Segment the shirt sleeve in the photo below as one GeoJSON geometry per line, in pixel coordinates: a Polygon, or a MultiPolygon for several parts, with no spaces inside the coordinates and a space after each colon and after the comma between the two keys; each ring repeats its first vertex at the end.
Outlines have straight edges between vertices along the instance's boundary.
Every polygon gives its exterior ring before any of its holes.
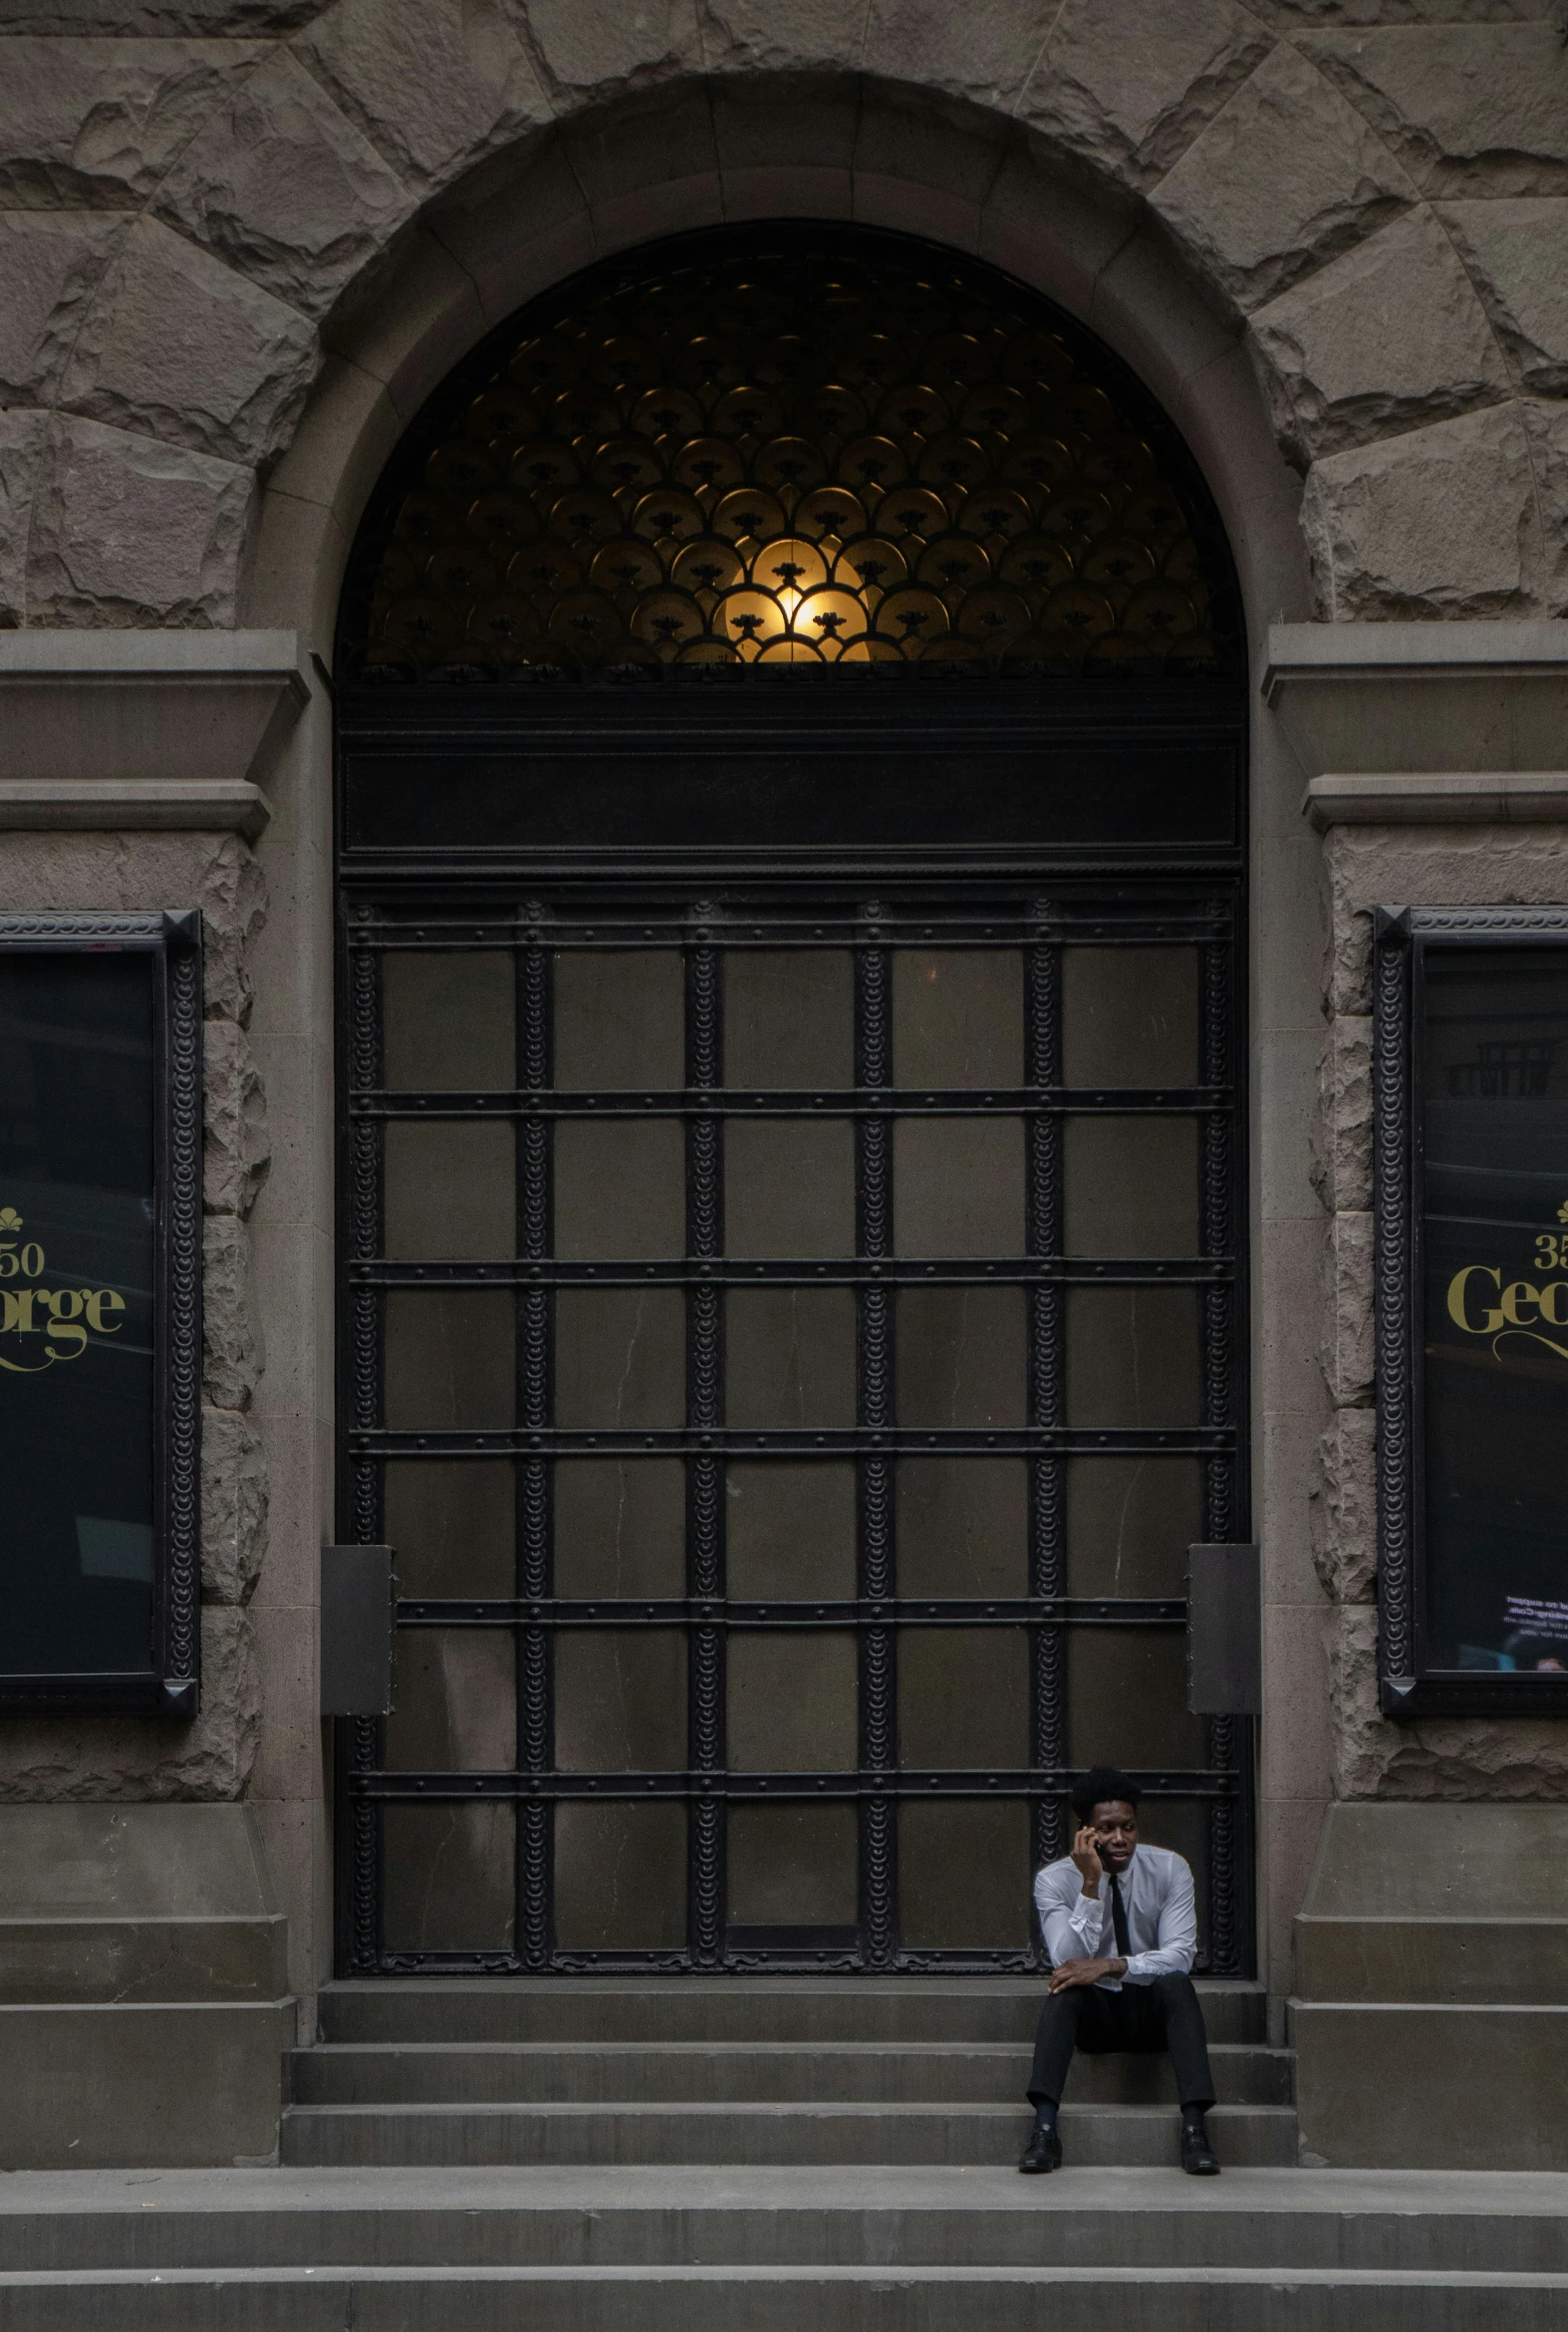
{"type": "Polygon", "coordinates": [[[1044,1869],[1037,1876],[1034,1889],[1035,1900],[1051,1964],[1056,1967],[1072,1959],[1096,1956],[1104,1921],[1105,1895],[1092,1899],[1084,1897],[1077,1872],[1072,1875],[1073,1895],[1070,1900],[1064,1898],[1064,1892],[1044,1869]]]}
{"type": "Polygon", "coordinates": [[[1194,1959],[1197,1937],[1193,1880],[1189,1866],[1180,1858],[1173,1855],[1171,1883],[1158,1920],[1158,1943],[1154,1949],[1129,1955],[1126,1970],[1130,1977],[1154,1978],[1169,1973],[1189,1974],[1194,1959]]]}

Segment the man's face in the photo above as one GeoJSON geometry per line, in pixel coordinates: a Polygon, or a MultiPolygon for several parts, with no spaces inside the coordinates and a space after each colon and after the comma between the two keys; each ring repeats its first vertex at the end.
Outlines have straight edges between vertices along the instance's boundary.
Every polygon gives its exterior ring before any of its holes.
{"type": "Polygon", "coordinates": [[[1091,1818],[1097,1846],[1103,1863],[1110,1872],[1122,1872],[1130,1863],[1139,1838],[1135,1809],[1124,1800],[1109,1800],[1096,1804],[1091,1818]]]}

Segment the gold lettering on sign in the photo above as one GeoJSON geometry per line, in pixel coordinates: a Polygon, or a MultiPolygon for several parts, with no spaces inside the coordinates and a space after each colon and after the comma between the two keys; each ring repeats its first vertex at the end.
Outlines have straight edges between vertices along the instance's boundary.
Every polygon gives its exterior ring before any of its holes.
{"type": "MultiPolygon", "coordinates": [[[[126,1300],[116,1289],[52,1288],[37,1283],[46,1266],[45,1250],[36,1240],[21,1244],[12,1236],[0,1236],[0,1281],[25,1279],[35,1284],[13,1288],[0,1287],[0,1336],[42,1337],[42,1359],[11,1359],[0,1351],[0,1370],[10,1374],[40,1374],[58,1362],[76,1360],[88,1350],[91,1336],[107,1337],[118,1333],[126,1300]]],[[[0,1232],[13,1233],[24,1229],[23,1219],[12,1206],[0,1207],[0,1232]]]]}
{"type": "Polygon", "coordinates": [[[1446,1293],[1446,1311],[1457,1327],[1469,1335],[1492,1338],[1493,1357],[1502,1360],[1498,1347],[1505,1336],[1522,1334],[1568,1361],[1568,1347],[1541,1333],[1537,1321],[1554,1328],[1568,1329],[1568,1280],[1551,1281],[1538,1286],[1520,1278],[1503,1287],[1501,1268],[1473,1264],[1462,1267],[1450,1280],[1446,1293]],[[1487,1304],[1484,1292],[1470,1293],[1470,1281],[1489,1282],[1498,1299],[1487,1304]]]}

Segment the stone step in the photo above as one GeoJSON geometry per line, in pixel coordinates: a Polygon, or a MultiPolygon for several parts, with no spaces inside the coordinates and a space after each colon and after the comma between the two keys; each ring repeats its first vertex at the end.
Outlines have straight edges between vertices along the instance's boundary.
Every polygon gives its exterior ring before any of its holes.
{"type": "Polygon", "coordinates": [[[1230,2168],[1219,2180],[1193,2181],[1173,2170],[1069,2167],[1049,2178],[1021,2179],[1011,2167],[881,2167],[294,2170],[13,2175],[0,2181],[0,2271],[61,2276],[75,2271],[280,2267],[775,2265],[1229,2267],[1527,2274],[1568,2273],[1568,2178],[1560,2174],[1381,2173],[1230,2168]]]}
{"type": "MultiPolygon", "coordinates": [[[[290,2108],[283,2119],[282,2160],[292,2165],[669,2164],[1003,2164],[1016,2161],[1031,2123],[1026,2106],[811,2104],[708,2105],[526,2105],[308,2106],[290,2108]]],[[[1166,2106],[1063,2105],[1062,2130],[1067,2157],[1080,2165],[1176,2166],[1178,2118],[1166,2106]]],[[[1221,2106],[1210,2115],[1209,2126],[1220,2161],[1286,2167],[1298,2156],[1294,2110],[1278,2106],[1221,2106]]]]}
{"type": "Polygon", "coordinates": [[[513,2332],[522,2321],[534,2332],[822,2332],[825,2326],[855,2327],[857,2332],[1103,2332],[1108,2321],[1150,2332],[1557,2332],[1568,2308],[1568,2275],[1354,2270],[1211,2267],[891,2267],[882,2264],[802,2267],[689,2265],[654,2268],[474,2267],[107,2271],[36,2276],[0,2274],[0,2309],[9,2332],[77,2332],[85,2320],[100,2332],[513,2332]]]}
{"type": "MultiPolygon", "coordinates": [[[[807,1977],[523,1978],[346,1982],[329,1984],[320,1995],[320,2037],[331,2043],[405,2042],[901,2041],[1032,2042],[1044,1986],[1043,1976],[980,1976],[955,1978],[807,1977]]],[[[1211,2042],[1260,2043],[1266,2039],[1266,1995],[1258,1984],[1202,1982],[1198,1985],[1211,2042]]]]}
{"type": "MultiPolygon", "coordinates": [[[[341,2043],[294,2051],[290,2068],[292,2099],[299,2105],[752,2102],[1019,2103],[1026,2088],[1031,2051],[1016,2044],[985,2042],[700,2042],[542,2043],[341,2043]]],[[[1160,2103],[1175,2101],[1174,2075],[1167,2057],[1080,2056],[1075,2061],[1067,2094],[1070,2103],[1160,2103]]],[[[1287,2105],[1293,2101],[1290,2053],[1252,2045],[1220,2044],[1210,2050],[1216,2090],[1221,2103],[1287,2105]]]]}

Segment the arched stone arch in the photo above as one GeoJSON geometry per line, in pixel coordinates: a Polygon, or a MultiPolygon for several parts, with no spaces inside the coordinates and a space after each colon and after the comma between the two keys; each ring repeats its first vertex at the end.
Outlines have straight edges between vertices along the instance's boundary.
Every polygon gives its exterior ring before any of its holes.
{"type": "MultiPolygon", "coordinates": [[[[603,174],[590,184],[560,137],[477,171],[411,225],[372,280],[342,303],[329,328],[325,374],[264,492],[245,620],[307,627],[327,651],[342,569],[361,508],[403,426],[466,351],[523,303],[581,267],[668,231],[791,214],[917,228],[953,247],[989,258],[1075,314],[1128,361],[1159,396],[1203,466],[1234,546],[1252,625],[1308,612],[1309,590],[1297,513],[1301,485],[1281,455],[1238,324],[1196,275],[1161,222],[1081,169],[1041,155],[1004,121],[977,109],[935,108],[910,93],[855,93],[856,139],[886,163],[877,173],[744,159],[753,148],[697,180],[666,175],[690,93],[666,87],[595,130],[603,174]]],[[[757,107],[757,134],[767,131],[768,110],[757,107]]]]}
{"type": "MultiPolygon", "coordinates": [[[[352,368],[380,360],[370,316],[391,317],[389,269],[450,328],[467,294],[481,315],[586,258],[688,222],[793,212],[894,221],[996,256],[1104,331],[1165,394],[1204,380],[1185,425],[1224,502],[1221,453],[1243,435],[1249,364],[1265,382],[1277,440],[1307,480],[1303,522],[1319,612],[1332,617],[1555,613],[1568,603],[1565,360],[1546,291],[1568,237],[1568,58],[1547,22],[1303,29],[1271,0],[1205,0],[1176,13],[1151,0],[998,13],[792,8],[781,19],[740,0],[672,0],[610,15],[569,0],[459,7],[456,0],[294,0],[201,11],[202,37],[70,40],[78,18],[35,7],[6,51],[11,107],[28,131],[0,161],[15,200],[5,244],[25,297],[0,471],[16,524],[0,587],[15,622],[225,625],[268,600],[276,524],[256,561],[255,483],[294,442],[302,409],[347,411],[352,368]],[[516,253],[484,240],[511,204],[527,209],[535,275],[502,288],[516,253]],[[1176,289],[1178,252],[1198,291],[1176,289]]],[[[186,24],[185,12],[128,10],[113,29],[186,24]]],[[[1264,473],[1241,459],[1254,521],[1264,473]]],[[[1227,510],[1245,569],[1251,533],[1227,510]]]]}

